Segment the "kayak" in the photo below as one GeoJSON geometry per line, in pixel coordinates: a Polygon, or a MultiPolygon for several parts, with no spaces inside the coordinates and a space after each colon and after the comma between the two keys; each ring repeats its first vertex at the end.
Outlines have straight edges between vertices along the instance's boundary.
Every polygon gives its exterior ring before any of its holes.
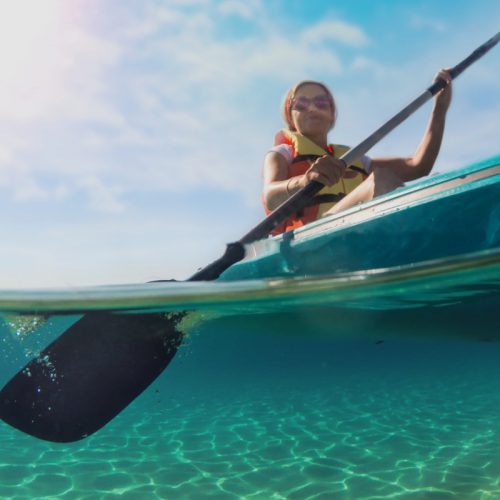
{"type": "Polygon", "coordinates": [[[218,280],[225,281],[259,279],[274,277],[305,277],[374,269],[389,268],[495,249],[500,246],[500,154],[483,161],[446,173],[425,178],[336,215],[321,219],[296,230],[246,245],[244,259],[227,269],[218,280]]]}

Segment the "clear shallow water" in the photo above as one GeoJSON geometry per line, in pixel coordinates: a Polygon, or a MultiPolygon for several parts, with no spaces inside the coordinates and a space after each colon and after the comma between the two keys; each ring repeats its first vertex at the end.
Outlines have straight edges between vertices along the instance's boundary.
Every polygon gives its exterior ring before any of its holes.
{"type": "MultiPolygon", "coordinates": [[[[402,281],[378,284],[377,301],[366,303],[366,296],[351,289],[328,308],[328,300],[338,296],[320,286],[313,289],[323,307],[311,309],[312,295],[292,293],[295,302],[274,297],[271,310],[262,307],[262,299],[238,300],[237,314],[227,315],[225,308],[203,307],[185,342],[162,376],[114,421],[88,439],[68,445],[43,442],[0,424],[0,498],[205,498],[376,498],[457,499],[500,498],[500,346],[496,316],[490,312],[498,298],[496,263],[479,279],[464,278],[470,273],[447,274],[447,284],[435,288],[436,275],[425,275],[419,286],[402,287],[402,281]],[[466,324],[459,336],[445,329],[451,325],[457,329],[466,324]],[[363,296],[367,307],[363,313],[358,304],[363,296]],[[350,296],[348,307],[338,306],[350,296]],[[462,313],[457,322],[450,319],[462,313]]],[[[1,385],[38,350],[79,316],[57,316],[49,319],[3,315],[1,385]]]]}
{"type": "Polygon", "coordinates": [[[83,441],[69,445],[49,444],[26,436],[3,425],[0,429],[0,493],[1,497],[123,498],[344,498],[498,498],[500,494],[500,392],[499,345],[417,341],[391,341],[380,344],[363,341],[325,341],[296,338],[284,345],[282,336],[259,337],[259,342],[237,334],[222,340],[218,332],[197,337],[183,349],[152,388],[103,430],[83,441]]]}

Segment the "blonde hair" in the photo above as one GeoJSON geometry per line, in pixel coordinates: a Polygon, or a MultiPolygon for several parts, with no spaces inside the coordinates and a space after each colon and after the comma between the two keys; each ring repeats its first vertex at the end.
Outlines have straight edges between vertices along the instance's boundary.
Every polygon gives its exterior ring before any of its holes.
{"type": "Polygon", "coordinates": [[[333,95],[327,86],[321,82],[310,80],[304,80],[297,83],[292,87],[289,90],[285,96],[282,106],[282,117],[289,130],[294,131],[296,130],[292,119],[292,107],[293,101],[297,92],[302,86],[310,84],[319,86],[324,90],[329,99],[332,108],[333,116],[332,123],[330,129],[335,125],[337,114],[337,109],[333,95]]]}

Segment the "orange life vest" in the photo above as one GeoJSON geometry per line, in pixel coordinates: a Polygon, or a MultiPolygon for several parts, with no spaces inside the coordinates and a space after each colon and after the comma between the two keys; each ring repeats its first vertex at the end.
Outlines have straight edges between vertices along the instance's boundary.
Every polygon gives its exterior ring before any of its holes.
{"type": "MultiPolygon", "coordinates": [[[[272,234],[278,234],[298,228],[318,219],[348,193],[352,191],[368,177],[361,162],[357,161],[350,165],[350,169],[346,171],[344,176],[339,182],[332,186],[326,186],[313,198],[312,203],[293,215],[274,230],[272,234]]],[[[329,154],[338,159],[351,148],[340,145],[329,145],[327,152],[322,148],[306,137],[298,133],[283,129],[275,135],[275,145],[286,144],[292,146],[292,163],[289,165],[287,179],[305,174],[315,160],[321,156],[329,154]]],[[[264,201],[264,207],[267,214],[271,213],[264,201]]]]}

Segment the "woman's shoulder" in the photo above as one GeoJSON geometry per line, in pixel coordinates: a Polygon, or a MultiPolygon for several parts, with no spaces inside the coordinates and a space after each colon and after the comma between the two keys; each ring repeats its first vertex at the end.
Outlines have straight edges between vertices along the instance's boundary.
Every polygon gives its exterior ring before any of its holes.
{"type": "Polygon", "coordinates": [[[277,153],[281,155],[286,159],[288,163],[292,163],[294,154],[292,146],[288,144],[277,144],[270,148],[271,149],[267,152],[272,152],[277,153]]]}

